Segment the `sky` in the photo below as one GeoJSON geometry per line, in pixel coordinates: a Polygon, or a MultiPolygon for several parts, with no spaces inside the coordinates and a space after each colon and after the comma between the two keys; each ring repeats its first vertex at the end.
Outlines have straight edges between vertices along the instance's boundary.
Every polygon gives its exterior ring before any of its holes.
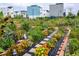
{"type": "MultiPolygon", "coordinates": [[[[18,3],[0,3],[0,8],[5,8],[9,6],[13,6],[14,10],[17,11],[23,10],[27,10],[27,6],[34,5],[38,5],[42,7],[42,9],[47,10],[49,10],[49,5],[54,4],[56,3],[20,3],[22,4],[18,3]]],[[[66,10],[70,8],[71,8],[73,13],[76,14],[79,9],[79,3],[64,3],[64,10],[66,10]]]]}

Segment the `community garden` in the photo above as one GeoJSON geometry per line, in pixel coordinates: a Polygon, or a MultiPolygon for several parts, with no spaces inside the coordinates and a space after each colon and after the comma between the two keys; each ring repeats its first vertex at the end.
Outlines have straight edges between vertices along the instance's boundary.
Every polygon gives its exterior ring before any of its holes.
{"type": "Polygon", "coordinates": [[[60,47],[61,44],[61,43],[63,40],[62,38],[65,36],[68,31],[66,31],[68,27],[71,31],[68,39],[68,44],[70,45],[67,45],[67,48],[69,48],[64,50],[66,51],[65,54],[67,56],[74,55],[76,55],[74,56],[79,55],[78,50],[79,52],[79,39],[78,41],[79,37],[79,16],[68,17],[54,18],[53,19],[45,17],[43,18],[30,19],[20,18],[3,17],[1,15],[0,24],[0,56],[14,56],[16,55],[21,56],[28,52],[33,48],[35,50],[31,52],[30,51],[31,55],[36,56],[48,56],[53,54],[57,54],[53,52],[55,51],[59,51],[55,49],[58,49],[59,47],[57,47],[58,43],[60,47]]]}

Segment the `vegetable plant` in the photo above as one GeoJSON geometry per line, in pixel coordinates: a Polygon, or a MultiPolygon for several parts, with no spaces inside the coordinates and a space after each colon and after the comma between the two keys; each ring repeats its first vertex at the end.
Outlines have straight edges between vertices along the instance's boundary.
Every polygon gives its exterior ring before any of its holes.
{"type": "Polygon", "coordinates": [[[72,38],[70,41],[69,46],[70,54],[73,54],[78,48],[79,50],[79,40],[75,38],[72,38]]]}
{"type": "Polygon", "coordinates": [[[27,31],[30,29],[29,22],[25,21],[23,21],[22,24],[22,28],[27,31]]]}
{"type": "Polygon", "coordinates": [[[33,39],[34,42],[38,42],[37,41],[42,39],[44,37],[41,30],[37,28],[33,29],[32,28],[29,32],[29,34],[33,39]]]}
{"type": "Polygon", "coordinates": [[[36,50],[35,55],[38,56],[47,56],[49,51],[49,49],[47,48],[41,47],[40,47],[36,48],[36,50]]]}
{"type": "Polygon", "coordinates": [[[4,49],[0,47],[0,53],[5,51],[4,50],[4,49]]]}
{"type": "Polygon", "coordinates": [[[10,47],[11,47],[12,44],[15,44],[14,40],[12,38],[8,37],[6,38],[0,39],[0,47],[4,48],[2,49],[6,49],[10,47]]]}

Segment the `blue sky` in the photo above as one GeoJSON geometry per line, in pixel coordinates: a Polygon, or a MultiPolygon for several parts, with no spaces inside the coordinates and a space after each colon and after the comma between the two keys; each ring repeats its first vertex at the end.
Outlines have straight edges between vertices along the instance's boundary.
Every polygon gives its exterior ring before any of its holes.
{"type": "MultiPolygon", "coordinates": [[[[22,4],[18,3],[20,4],[14,3],[0,3],[0,8],[5,8],[9,6],[13,6],[14,8],[14,10],[20,10],[18,11],[23,10],[27,10],[27,6],[31,5],[35,5],[33,4],[41,6],[43,9],[49,9],[49,5],[52,4],[56,4],[54,3],[20,3],[22,4]]],[[[77,13],[77,12],[79,9],[79,3],[65,3],[64,5],[64,9],[66,9],[71,8],[73,12],[73,13],[77,13]]]]}

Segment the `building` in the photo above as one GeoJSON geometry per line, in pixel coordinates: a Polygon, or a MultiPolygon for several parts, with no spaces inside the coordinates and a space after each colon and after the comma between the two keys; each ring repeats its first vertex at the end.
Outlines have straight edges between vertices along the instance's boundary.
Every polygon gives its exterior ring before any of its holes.
{"type": "Polygon", "coordinates": [[[2,8],[0,8],[0,12],[2,12],[2,8]]]}
{"type": "Polygon", "coordinates": [[[40,17],[49,17],[49,10],[41,10],[41,14],[40,17]]]}
{"type": "Polygon", "coordinates": [[[32,6],[28,6],[27,9],[27,14],[29,17],[30,18],[35,18],[40,16],[40,11],[41,7],[37,5],[30,5],[32,6]]]}
{"type": "Polygon", "coordinates": [[[27,11],[23,10],[21,12],[21,16],[24,18],[28,17],[27,16],[27,11]]]}
{"type": "Polygon", "coordinates": [[[3,16],[4,17],[8,16],[7,15],[7,8],[2,8],[3,16]]]}
{"type": "Polygon", "coordinates": [[[27,18],[27,11],[23,10],[19,11],[14,11],[15,18],[16,16],[20,16],[24,18],[27,18]]]}
{"type": "Polygon", "coordinates": [[[10,17],[14,18],[14,10],[12,6],[7,7],[3,8],[2,9],[3,15],[4,17],[8,16],[12,16],[10,17]]]}
{"type": "Polygon", "coordinates": [[[49,16],[52,17],[62,17],[63,15],[64,10],[64,6],[63,3],[58,3],[54,5],[50,5],[49,8],[49,16]]]}
{"type": "Polygon", "coordinates": [[[73,8],[66,8],[66,16],[68,16],[69,12],[73,13],[75,12],[71,9],[73,8]]]}
{"type": "Polygon", "coordinates": [[[17,16],[21,16],[21,11],[14,11],[15,18],[17,16]]]}
{"type": "Polygon", "coordinates": [[[14,18],[14,10],[12,6],[9,6],[7,12],[7,16],[12,16],[10,17],[14,18]]]}

